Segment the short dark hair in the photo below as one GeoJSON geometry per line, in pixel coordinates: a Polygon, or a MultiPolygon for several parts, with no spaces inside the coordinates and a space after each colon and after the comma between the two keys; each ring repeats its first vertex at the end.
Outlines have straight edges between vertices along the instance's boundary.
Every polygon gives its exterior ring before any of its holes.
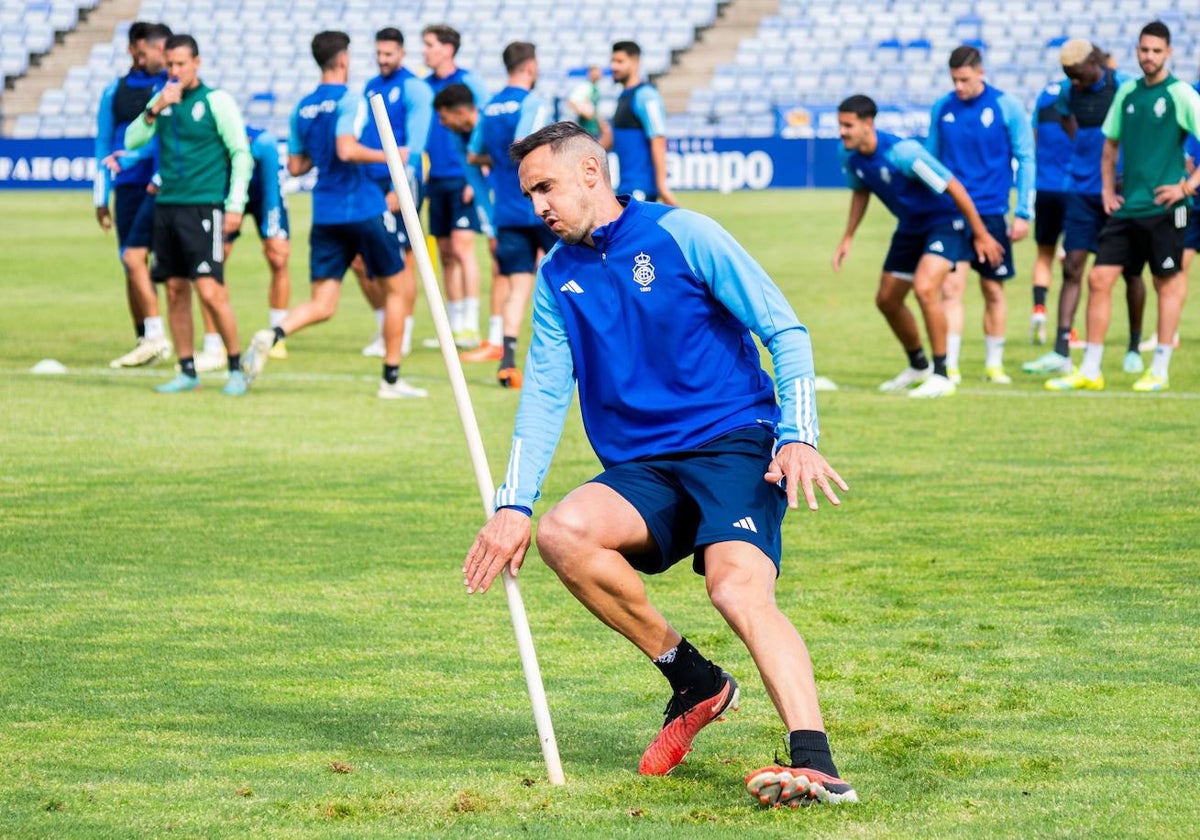
{"type": "Polygon", "coordinates": [[[637,42],[630,40],[615,42],[612,46],[612,52],[622,52],[634,58],[640,57],[641,53],[641,49],[637,42]]]}
{"type": "Polygon", "coordinates": [[[422,32],[422,35],[433,35],[437,41],[443,44],[451,45],[456,55],[461,43],[461,35],[457,30],[447,24],[432,24],[425,27],[422,32]]]}
{"type": "Polygon", "coordinates": [[[956,48],[951,52],[948,63],[950,69],[958,69],[965,66],[974,68],[981,67],[983,63],[981,51],[976,47],[969,45],[963,45],[956,48]]]}
{"type": "Polygon", "coordinates": [[[128,31],[128,42],[131,47],[141,40],[144,40],[146,31],[151,24],[146,21],[135,21],[130,24],[128,31]]]}
{"type": "Polygon", "coordinates": [[[173,33],[168,25],[161,23],[153,23],[146,26],[142,39],[147,42],[156,42],[165,41],[171,38],[173,33]]]}
{"type": "Polygon", "coordinates": [[[167,38],[164,49],[168,51],[181,48],[188,48],[194,58],[200,55],[198,44],[194,37],[189,34],[174,34],[167,38]]]}
{"type": "Polygon", "coordinates": [[[874,100],[864,94],[855,94],[845,99],[839,104],[837,109],[838,113],[851,113],[860,119],[875,118],[878,112],[877,106],[874,100]]]}
{"type": "Polygon", "coordinates": [[[502,58],[507,72],[512,73],[525,63],[536,58],[536,48],[534,44],[529,42],[515,41],[508,44],[503,51],[502,58]]]}
{"type": "Polygon", "coordinates": [[[1170,30],[1166,24],[1160,20],[1155,20],[1145,25],[1139,33],[1139,41],[1142,36],[1149,36],[1163,39],[1169,46],[1171,42],[1170,30]]]}
{"type": "Polygon", "coordinates": [[[348,50],[351,38],[344,32],[338,31],[323,31],[316,34],[311,40],[311,52],[315,61],[322,70],[332,69],[335,65],[337,56],[348,50]]]}
{"type": "Polygon", "coordinates": [[[434,98],[433,103],[435,110],[448,109],[463,106],[472,106],[476,105],[474,94],[467,85],[457,83],[449,85],[438,92],[434,98]]]}
{"type": "Polygon", "coordinates": [[[585,138],[595,145],[595,139],[585,130],[574,121],[560,121],[546,126],[511,144],[509,148],[509,154],[512,161],[519,164],[527,156],[538,148],[549,145],[552,151],[557,151],[568,143],[580,138],[585,138]]]}
{"type": "Polygon", "coordinates": [[[375,34],[375,41],[389,41],[397,43],[402,47],[404,46],[404,37],[402,33],[398,28],[392,27],[385,27],[375,34]]]}

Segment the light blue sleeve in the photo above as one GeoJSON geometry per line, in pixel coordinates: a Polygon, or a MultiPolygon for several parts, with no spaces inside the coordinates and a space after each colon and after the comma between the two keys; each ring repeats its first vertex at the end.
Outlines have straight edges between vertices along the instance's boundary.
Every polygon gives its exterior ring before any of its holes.
{"type": "Polygon", "coordinates": [[[410,160],[417,158],[424,152],[433,116],[433,91],[423,79],[414,78],[404,81],[403,96],[406,106],[406,115],[405,128],[410,160]]]}
{"type": "Polygon", "coordinates": [[[548,125],[551,121],[553,116],[552,110],[549,104],[535,93],[530,93],[522,102],[520,117],[512,140],[517,141],[548,125]]]}
{"type": "Polygon", "coordinates": [[[481,110],[485,104],[487,104],[491,98],[491,94],[486,84],[480,76],[472,71],[465,71],[461,81],[471,90],[474,97],[476,106],[481,110]]]}
{"type": "Polygon", "coordinates": [[[251,153],[259,172],[262,194],[262,208],[261,231],[263,238],[271,238],[279,235],[280,231],[274,228],[278,221],[283,204],[283,198],[280,186],[280,164],[277,139],[269,132],[264,130],[255,139],[251,147],[251,153]]]}
{"type": "Polygon", "coordinates": [[[651,139],[655,137],[666,135],[666,124],[665,109],[661,95],[657,89],[648,85],[643,85],[637,89],[633,97],[632,105],[634,112],[641,121],[647,138],[651,139]]]}
{"type": "Polygon", "coordinates": [[[352,136],[356,139],[360,137],[368,119],[368,106],[366,97],[361,93],[348,90],[338,104],[335,136],[352,136]]]}
{"type": "Polygon", "coordinates": [[[862,190],[867,188],[850,166],[850,161],[851,153],[843,147],[839,146],[838,152],[840,164],[843,172],[845,174],[847,187],[853,190],[862,190]]]}
{"type": "Polygon", "coordinates": [[[495,507],[518,506],[532,509],[560,438],[575,388],[574,364],[562,316],[549,285],[539,268],[535,283],[531,341],[525,364],[524,380],[517,411],[509,459],[504,481],[496,492],[495,507]]]}
{"type": "Polygon", "coordinates": [[[663,216],[659,223],[675,239],[691,269],[705,284],[716,299],[757,336],[771,354],[775,373],[776,391],[781,409],[781,420],[777,435],[780,444],[799,441],[816,446],[819,439],[819,426],[816,408],[814,363],[810,336],[781,291],[763,269],[727,231],[710,218],[687,210],[675,210],[663,216]]]}
{"type": "Polygon", "coordinates": [[[109,202],[111,190],[111,176],[106,166],[102,165],[101,161],[113,152],[114,123],[112,109],[112,102],[119,80],[115,80],[104,89],[98,106],[96,135],[94,145],[96,168],[93,183],[94,207],[106,207],[109,202]]]}
{"type": "MultiPolygon", "coordinates": [[[[1073,116],[1070,107],[1071,84],[1069,78],[1061,83],[1055,103],[1055,111],[1064,117],[1068,117],[1073,116]]],[[[1033,117],[1035,121],[1037,117],[1036,111],[1033,117]]]]}
{"type": "MultiPolygon", "coordinates": [[[[490,238],[496,236],[492,221],[493,215],[493,204],[490,189],[481,167],[464,163],[466,181],[471,186],[475,196],[474,201],[483,235],[490,238]]],[[[468,141],[464,142],[458,134],[453,135],[456,143],[460,148],[459,155],[465,161],[466,150],[474,146],[482,148],[482,134],[483,118],[477,121],[468,141]]]]}
{"type": "Polygon", "coordinates": [[[1035,150],[1032,127],[1020,101],[1008,94],[1002,94],[998,100],[1008,129],[1014,157],[1017,162],[1016,180],[1017,196],[1014,216],[1027,220],[1032,218],[1036,176],[1035,150]]]}
{"type": "Polygon", "coordinates": [[[289,122],[288,151],[289,155],[304,155],[308,154],[300,128],[300,110],[301,104],[298,102],[291,115],[289,122]]]}
{"type": "Polygon", "coordinates": [[[481,155],[486,152],[483,139],[483,127],[487,118],[481,108],[479,117],[467,143],[466,150],[469,154],[481,155]]]}
{"type": "Polygon", "coordinates": [[[949,169],[928,150],[915,140],[907,139],[896,143],[888,150],[886,157],[898,170],[907,177],[921,181],[933,192],[939,194],[944,193],[953,177],[949,169]]]}

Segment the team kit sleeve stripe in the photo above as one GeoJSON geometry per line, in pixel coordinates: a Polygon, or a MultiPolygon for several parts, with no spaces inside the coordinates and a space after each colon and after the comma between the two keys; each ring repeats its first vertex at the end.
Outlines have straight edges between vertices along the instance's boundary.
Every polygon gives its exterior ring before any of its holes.
{"type": "Polygon", "coordinates": [[[944,193],[947,189],[952,176],[946,167],[926,152],[911,163],[911,173],[920,180],[934,192],[940,194],[944,193]]]}

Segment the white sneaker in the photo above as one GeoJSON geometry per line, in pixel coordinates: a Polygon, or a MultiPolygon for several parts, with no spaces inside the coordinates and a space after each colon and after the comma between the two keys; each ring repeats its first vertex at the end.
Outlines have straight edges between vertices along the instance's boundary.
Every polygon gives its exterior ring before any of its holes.
{"type": "MultiPolygon", "coordinates": [[[[1157,333],[1153,333],[1146,339],[1141,341],[1138,348],[1140,352],[1153,352],[1157,349],[1158,341],[1157,333]]],[[[1178,330],[1174,336],[1173,345],[1174,349],[1180,348],[1180,338],[1178,330]]]]}
{"type": "Polygon", "coordinates": [[[223,351],[203,351],[196,354],[194,358],[195,368],[198,373],[214,372],[226,370],[228,366],[228,359],[226,353],[223,351]]]}
{"type": "Polygon", "coordinates": [[[1123,370],[1125,373],[1134,374],[1142,373],[1145,368],[1141,355],[1136,351],[1129,350],[1126,354],[1123,360],[1123,370]]]}
{"type": "Polygon", "coordinates": [[[389,383],[382,379],[377,392],[377,397],[383,399],[399,399],[422,398],[427,396],[427,390],[410,385],[402,378],[395,383],[389,383]]]}
{"type": "Polygon", "coordinates": [[[878,390],[885,392],[897,392],[905,390],[914,385],[927,381],[932,374],[932,365],[924,369],[906,368],[893,378],[879,385],[878,390]]]}
{"type": "Polygon", "coordinates": [[[929,375],[927,379],[919,386],[909,391],[908,396],[912,398],[935,398],[953,395],[956,391],[956,386],[946,376],[936,375],[929,375]]]}
{"type": "Polygon", "coordinates": [[[247,386],[252,385],[266,364],[270,350],[274,342],[275,334],[272,329],[264,329],[256,332],[242,358],[241,367],[246,380],[247,386]]]}
{"type": "Polygon", "coordinates": [[[124,355],[110,362],[110,368],[136,367],[150,364],[154,364],[167,358],[171,355],[171,345],[167,337],[163,336],[153,339],[139,338],[134,348],[124,355]]]}
{"type": "Polygon", "coordinates": [[[385,358],[385,344],[382,335],[377,334],[368,345],[363,348],[361,352],[362,356],[370,357],[385,358]]]}

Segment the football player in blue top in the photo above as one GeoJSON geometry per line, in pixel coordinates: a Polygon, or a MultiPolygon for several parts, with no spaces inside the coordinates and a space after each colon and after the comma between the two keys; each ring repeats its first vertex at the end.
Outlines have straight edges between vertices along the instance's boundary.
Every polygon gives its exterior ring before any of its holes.
{"type": "Polygon", "coordinates": [[[531,340],[506,479],[497,492],[495,513],[479,533],[463,563],[467,592],[484,592],[505,566],[516,573],[531,542],[531,513],[577,389],[585,428],[604,470],[540,517],[536,538],[540,555],[577,599],[657,666],[673,690],[662,729],[642,754],[638,773],[663,776],[679,765],[703,727],[738,705],[738,682],[688,642],[650,602],[640,574],[659,574],[690,555],[714,606],[749,649],[789,734],[790,764],[765,766],[748,774],[745,785],[757,801],[768,805],[857,802],[857,793],[839,775],[829,750],[809,654],[801,636],[775,603],[783,514],[803,500],[815,511],[819,493],[835,504],[846,484],[818,452],[815,376],[810,338],[781,292],[748,253],[717,223],[699,214],[614,194],[603,148],[576,123],[559,121],[512,145],[521,183],[537,214],[561,239],[538,269],[531,340]],[[753,333],[771,353],[776,380],[763,371],[753,333]]]}
{"type": "Polygon", "coordinates": [[[611,121],[612,149],[617,158],[620,177],[617,189],[618,194],[629,194],[642,200],[656,201],[672,206],[677,204],[667,182],[665,110],[661,96],[655,87],[641,78],[641,49],[635,41],[620,41],[612,46],[611,66],[612,79],[624,88],[611,121]]]}
{"type": "MultiPolygon", "coordinates": [[[[963,184],[992,235],[1005,249],[1004,259],[997,265],[977,261],[971,266],[979,275],[984,299],[985,381],[1000,384],[1012,383],[1003,368],[1007,310],[1003,283],[1015,275],[1011,244],[1028,236],[1033,207],[1035,168],[1032,128],[1021,102],[986,83],[981,53],[975,46],[963,45],[952,51],[948,62],[954,90],[933,105],[927,147],[963,184]],[[1013,166],[1015,160],[1017,201],[1010,229],[1007,218],[1014,181],[1013,166]]],[[[950,281],[945,292],[948,323],[948,365],[952,379],[957,379],[963,322],[962,296],[966,276],[962,283],[950,281]]]]}
{"type": "MultiPolygon", "coordinates": [[[[336,312],[343,277],[356,255],[362,255],[368,274],[384,285],[389,295],[403,295],[399,277],[405,263],[397,240],[393,215],[388,212],[385,198],[361,164],[385,162],[384,152],[363,146],[358,139],[367,118],[365,97],[348,88],[350,38],[343,32],[323,31],[312,39],[312,55],[321,70],[320,86],[299,101],[292,116],[288,147],[288,172],[297,177],[316,167],[319,173],[313,190],[310,253],[311,299],[291,310],[279,326],[256,332],[243,365],[248,381],[253,381],[262,370],[272,346],[301,328],[327,320],[336,312]]],[[[425,397],[426,391],[412,386],[399,377],[400,343],[405,313],[392,320],[390,309],[384,332],[388,348],[377,396],[386,399],[425,397]]]]}
{"type": "Polygon", "coordinates": [[[839,133],[845,152],[844,165],[849,186],[853,191],[846,230],[833,257],[833,269],[838,271],[851,249],[852,238],[866,212],[871,194],[876,194],[899,220],[882,271],[876,302],[908,357],[908,368],[879,386],[885,392],[907,391],[911,398],[933,398],[955,394],[956,386],[949,376],[947,360],[947,323],[941,300],[942,289],[952,272],[965,270],[960,264],[974,254],[980,264],[997,265],[1003,257],[1002,247],[990,234],[963,185],[918,142],[875,130],[876,103],[865,95],[855,95],[843,101],[838,108],[839,133]],[[933,358],[931,365],[922,347],[919,329],[904,300],[911,289],[916,296],[924,319],[933,358]]]}

